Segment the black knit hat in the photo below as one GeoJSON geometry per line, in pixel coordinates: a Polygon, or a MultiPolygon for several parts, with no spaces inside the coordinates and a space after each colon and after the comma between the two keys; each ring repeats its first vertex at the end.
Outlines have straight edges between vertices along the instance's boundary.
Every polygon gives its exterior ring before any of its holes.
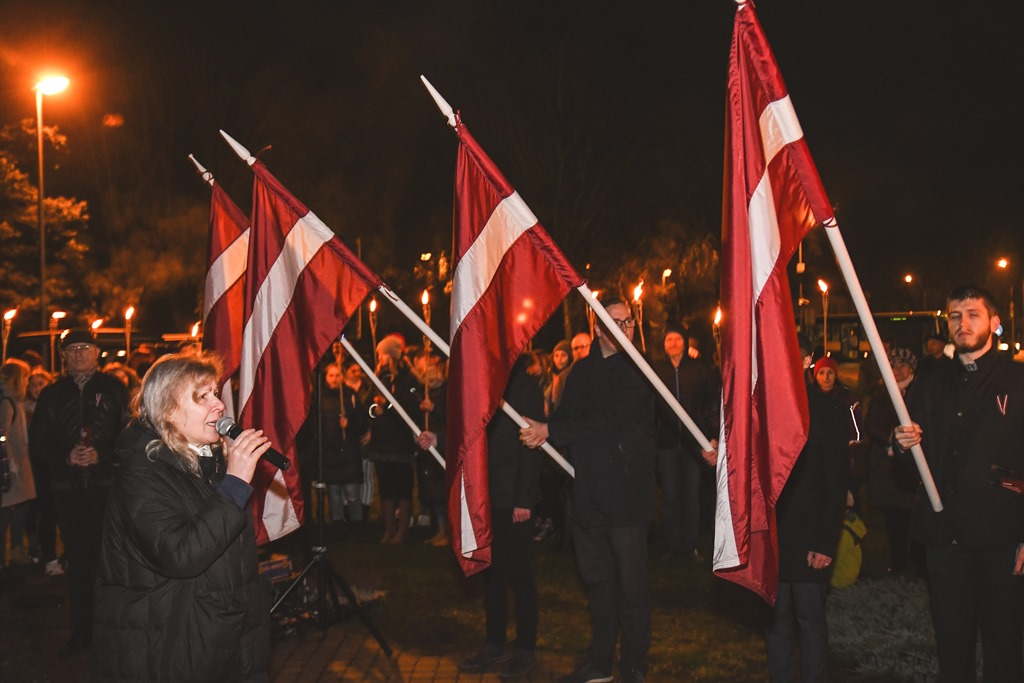
{"type": "Polygon", "coordinates": [[[69,346],[75,344],[86,344],[97,345],[96,338],[90,329],[83,328],[69,330],[61,339],[61,350],[65,349],[69,346]]]}

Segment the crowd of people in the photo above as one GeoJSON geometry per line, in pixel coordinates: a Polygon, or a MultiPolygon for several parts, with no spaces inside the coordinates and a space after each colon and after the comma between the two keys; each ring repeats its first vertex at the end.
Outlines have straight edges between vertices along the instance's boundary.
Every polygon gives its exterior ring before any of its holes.
{"type": "MultiPolygon", "coordinates": [[[[217,393],[220,365],[215,357],[193,349],[143,362],[141,381],[135,367],[116,362],[99,367],[100,350],[89,330],[70,330],[60,341],[64,374],[53,377],[33,357],[8,359],[0,369],[0,426],[6,462],[0,511],[2,565],[36,563],[46,575],[67,575],[72,636],[60,651],[69,657],[92,648],[97,680],[133,678],[259,680],[265,677],[269,615],[259,577],[249,503],[256,460],[270,445],[258,430],[245,430],[235,439],[221,438],[214,425],[226,410],[217,393]]],[[[953,359],[943,355],[944,337],[929,338],[919,351],[886,344],[888,360],[914,423],[903,427],[881,378],[861,371],[860,381],[847,387],[835,360],[800,340],[810,414],[809,436],[777,503],[779,598],[763,615],[770,677],[779,680],[826,680],[828,643],[825,604],[840,550],[840,534],[865,506],[884,520],[891,575],[917,574],[931,581],[939,664],[944,680],[974,680],[974,639],[981,628],[986,680],[1021,680],[1019,575],[1024,573],[1024,465],[1019,454],[1022,369],[991,348],[999,317],[991,294],[969,286],[954,291],[948,300],[953,359]],[[929,507],[910,450],[922,442],[946,510],[929,507]]],[[[540,611],[530,555],[537,541],[573,550],[588,599],[591,640],[576,669],[559,679],[564,683],[611,681],[618,642],[621,681],[644,681],[651,638],[651,606],[647,575],[651,523],[659,517],[665,559],[706,564],[703,542],[712,517],[722,372],[686,328],[668,323],[651,353],[653,370],[713,446],[705,451],[627,356],[616,336],[599,320],[591,331],[557,343],[552,350],[530,349],[516,361],[505,397],[528,421],[524,429],[499,412],[487,428],[493,542],[491,567],[484,571],[486,630],[480,650],[458,665],[471,673],[501,663],[503,679],[521,677],[535,667],[540,611]],[[559,448],[576,470],[572,478],[537,448],[546,441],[559,448]],[[515,642],[506,644],[510,591],[514,599],[515,642]]],[[[312,547],[311,523],[366,525],[376,496],[383,545],[405,544],[417,523],[432,526],[431,545],[449,546],[445,471],[430,450],[445,451],[446,360],[392,332],[377,343],[374,378],[337,347],[313,377],[311,411],[295,443],[310,514],[303,538],[312,547]],[[418,437],[398,412],[416,421],[418,437]]],[[[628,303],[613,298],[602,303],[630,344],[637,322],[628,303]]]]}

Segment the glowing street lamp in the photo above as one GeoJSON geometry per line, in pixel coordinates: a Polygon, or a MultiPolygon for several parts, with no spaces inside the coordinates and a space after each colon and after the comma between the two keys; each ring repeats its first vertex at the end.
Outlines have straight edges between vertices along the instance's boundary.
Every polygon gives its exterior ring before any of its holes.
{"type": "Polygon", "coordinates": [[[827,324],[828,302],[828,294],[829,288],[827,283],[823,279],[818,279],[817,283],[822,294],[823,324],[823,354],[828,357],[827,340],[827,324]]]}
{"type": "Polygon", "coordinates": [[[5,362],[7,358],[7,345],[13,322],[13,320],[17,313],[17,308],[13,308],[5,312],[3,317],[2,332],[2,362],[5,362]]]}
{"type": "Polygon", "coordinates": [[[910,284],[914,281],[914,278],[912,274],[906,274],[903,279],[905,283],[910,284]]]}
{"type": "Polygon", "coordinates": [[[50,351],[50,370],[52,373],[55,369],[55,339],[57,335],[57,329],[59,322],[65,318],[67,313],[63,311],[54,311],[50,317],[48,331],[49,331],[50,351]]]}
{"type": "MultiPolygon", "coordinates": [[[[43,325],[47,324],[45,229],[44,199],[43,111],[42,107],[43,95],[54,95],[60,93],[68,87],[70,81],[64,76],[50,76],[42,79],[35,85],[36,97],[38,162],[38,178],[37,219],[40,244],[40,303],[41,321],[43,325]]],[[[53,355],[51,342],[51,356],[53,355]]]]}
{"type": "MultiPolygon", "coordinates": [[[[1009,314],[1011,330],[1011,342],[1015,342],[1015,326],[1014,285],[1013,280],[1011,277],[1009,288],[1009,314]]],[[[999,257],[995,263],[996,267],[1005,271],[1009,271],[1011,263],[1006,257],[999,257]]]]}
{"type": "Polygon", "coordinates": [[[126,365],[130,361],[131,355],[131,323],[135,310],[134,306],[129,306],[126,310],[124,314],[125,323],[124,328],[125,342],[126,346],[125,353],[125,361],[126,365]]]}

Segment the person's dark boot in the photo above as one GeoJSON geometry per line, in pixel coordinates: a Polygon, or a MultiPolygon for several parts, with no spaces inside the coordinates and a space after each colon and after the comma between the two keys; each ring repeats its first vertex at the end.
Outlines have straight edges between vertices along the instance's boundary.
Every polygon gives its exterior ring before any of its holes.
{"type": "Polygon", "coordinates": [[[492,664],[504,662],[510,659],[509,655],[505,654],[504,647],[492,644],[487,644],[482,647],[472,656],[458,663],[458,668],[464,672],[473,672],[480,671],[492,664]]]}

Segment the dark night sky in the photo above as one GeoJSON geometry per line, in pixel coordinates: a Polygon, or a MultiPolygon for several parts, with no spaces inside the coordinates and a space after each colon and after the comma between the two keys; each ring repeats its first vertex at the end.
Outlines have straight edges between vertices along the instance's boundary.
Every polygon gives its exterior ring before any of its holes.
{"type": "MultiPolygon", "coordinates": [[[[537,2],[505,3],[184,2],[180,3],[56,1],[8,2],[0,10],[0,123],[35,115],[31,86],[47,64],[68,73],[73,89],[46,102],[46,115],[70,136],[70,148],[47,188],[93,200],[94,231],[103,235],[102,181],[127,194],[137,193],[203,207],[209,198],[184,157],[191,151],[210,168],[243,208],[249,207],[250,175],[218,138],[222,127],[254,151],[273,145],[262,157],[272,171],[347,241],[363,236],[369,265],[383,271],[393,248],[400,258],[449,244],[455,140],[417,79],[423,72],[446,97],[577,265],[602,256],[600,250],[562,235],[551,202],[555,159],[565,164],[567,177],[599,187],[605,198],[593,227],[595,240],[622,249],[663,219],[678,220],[719,234],[726,69],[735,4],[730,0],[694,0],[673,3],[537,2]],[[105,176],[95,174],[97,150],[112,150],[117,170],[105,176]],[[124,129],[103,131],[99,120],[110,111],[124,115],[124,129]]],[[[1019,50],[1020,7],[1015,2],[933,3],[763,0],[757,7],[864,286],[880,298],[910,269],[938,292],[968,278],[998,286],[988,275],[997,252],[1024,257],[1016,200],[1021,182],[1020,94],[1024,77],[1019,50]]],[[[828,275],[835,266],[810,243],[809,271],[828,275]]]]}

